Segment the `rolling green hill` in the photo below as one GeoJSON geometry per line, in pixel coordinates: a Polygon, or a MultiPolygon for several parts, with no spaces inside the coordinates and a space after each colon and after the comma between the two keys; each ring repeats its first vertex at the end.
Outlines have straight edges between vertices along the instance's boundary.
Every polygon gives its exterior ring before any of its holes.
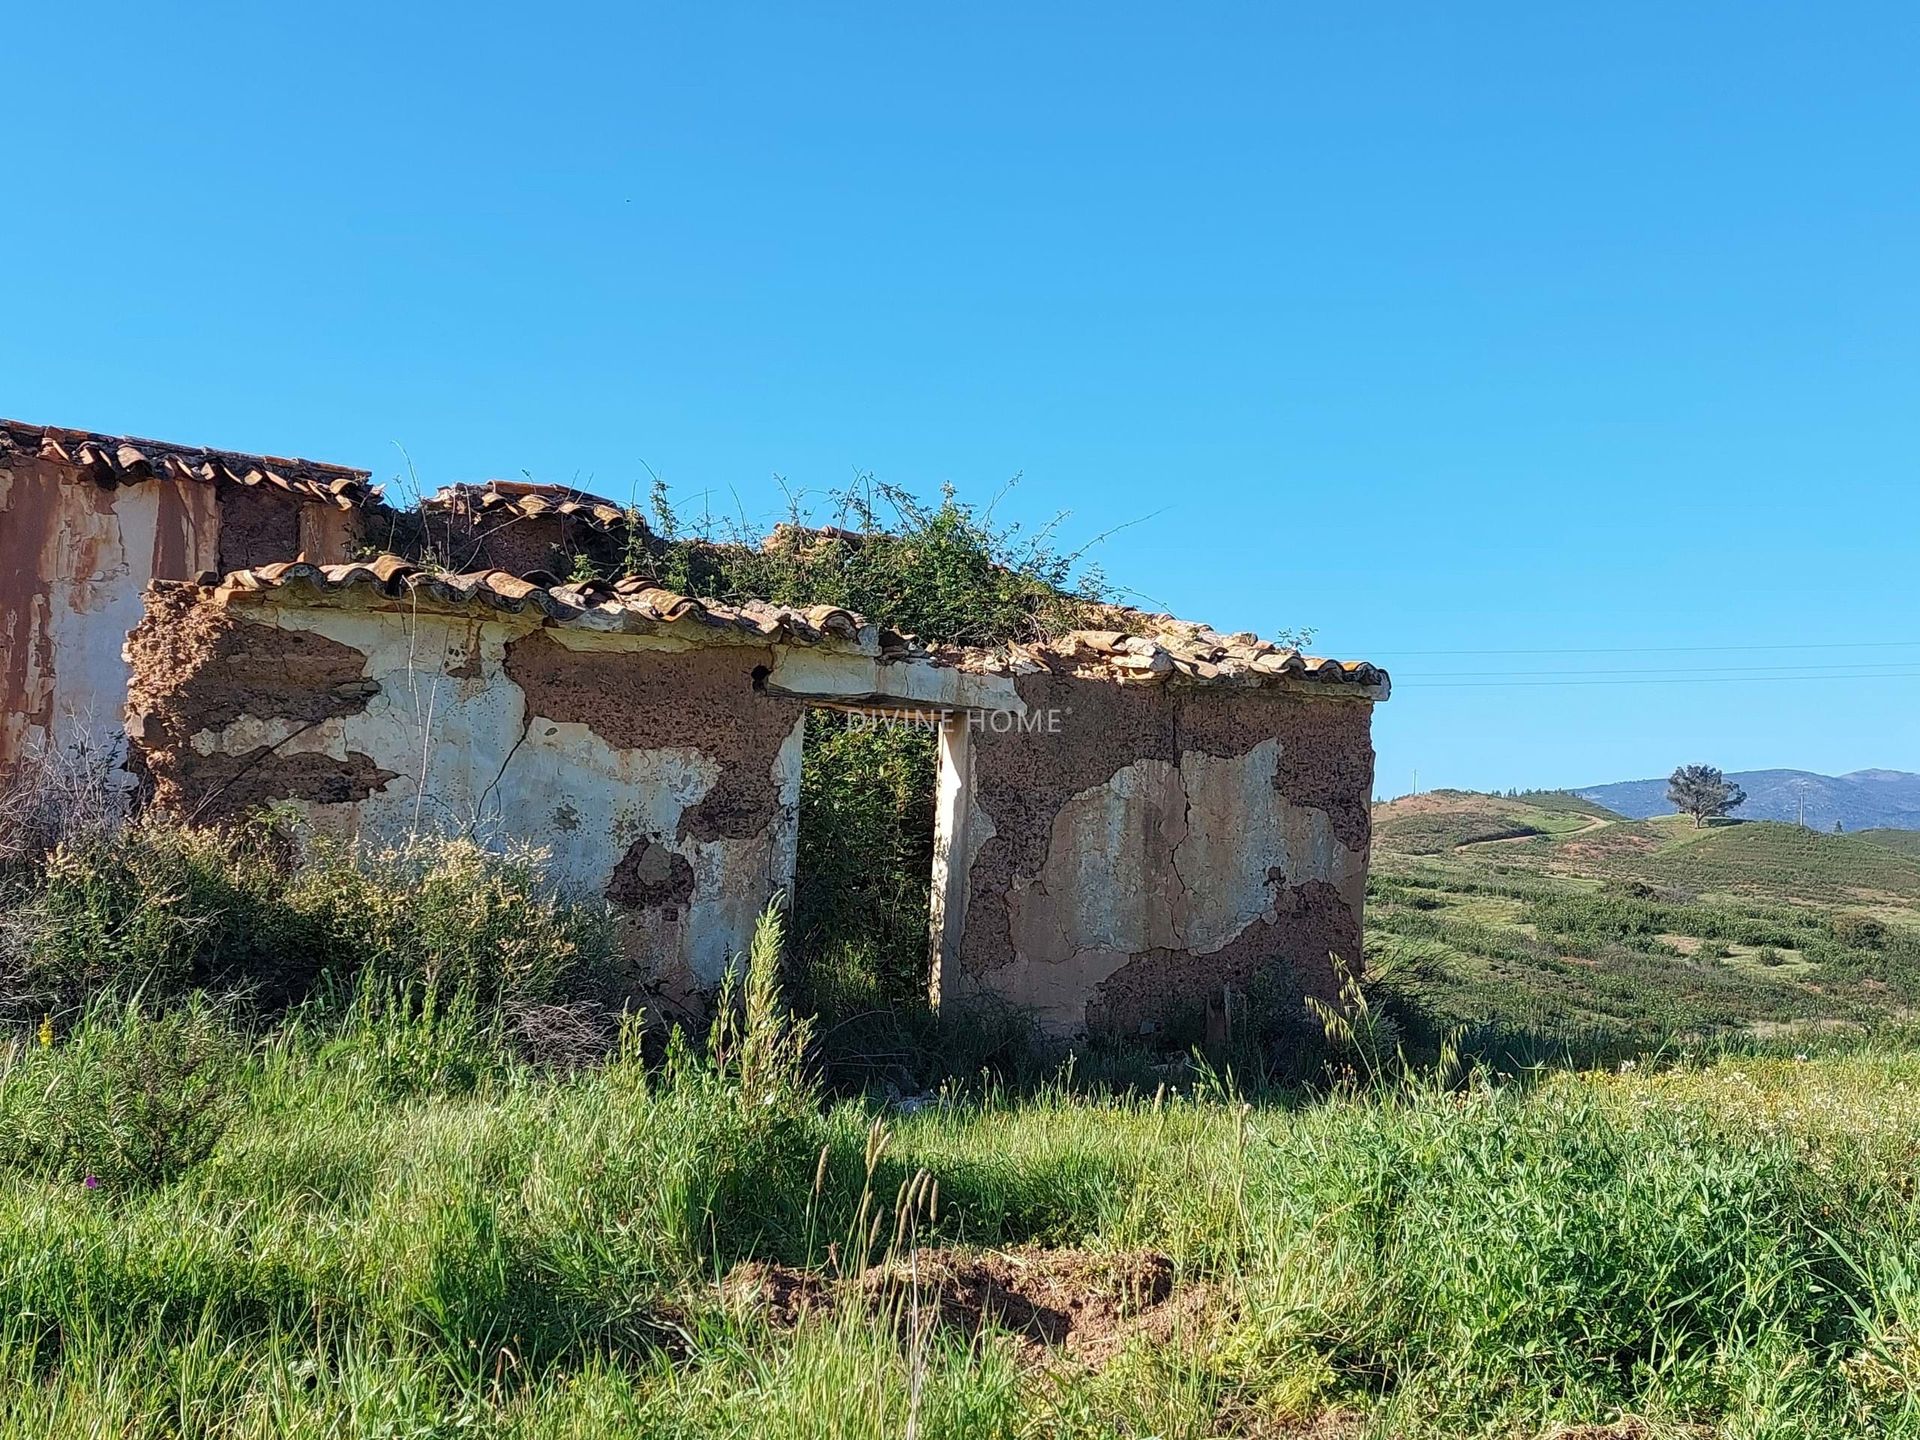
{"type": "Polygon", "coordinates": [[[1441,789],[1375,807],[1375,844],[1405,854],[1438,854],[1466,845],[1525,840],[1536,836],[1557,840],[1593,827],[1596,821],[1613,821],[1621,818],[1593,802],[1562,792],[1538,792],[1513,797],[1441,789]]]}
{"type": "Polygon", "coordinates": [[[1902,853],[1920,857],[1920,830],[1877,828],[1857,832],[1855,838],[1896,850],[1902,853]]]}
{"type": "Polygon", "coordinates": [[[1604,1057],[1688,1037],[1878,1026],[1907,1018],[1920,1008],[1920,847],[1909,853],[1861,835],[1825,834],[1773,822],[1719,824],[1697,829],[1683,816],[1636,820],[1578,810],[1550,796],[1511,797],[1451,791],[1405,798],[1376,807],[1368,929],[1368,967],[1414,997],[1435,1022],[1501,1033],[1504,1043],[1604,1057]]]}
{"type": "Polygon", "coordinates": [[[1671,838],[1639,863],[1648,877],[1701,890],[1775,894],[1789,898],[1920,902],[1920,853],[1909,856],[1854,835],[1823,833],[1775,822],[1746,823],[1693,830],[1688,822],[1648,821],[1648,826],[1665,826],[1671,838]]]}

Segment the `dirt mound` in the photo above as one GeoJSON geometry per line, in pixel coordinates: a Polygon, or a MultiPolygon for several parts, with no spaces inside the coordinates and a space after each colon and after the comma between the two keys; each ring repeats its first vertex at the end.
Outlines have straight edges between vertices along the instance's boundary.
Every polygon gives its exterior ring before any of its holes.
{"type": "Polygon", "coordinates": [[[736,1265],[720,1283],[721,1299],[731,1307],[760,1314],[778,1328],[793,1328],[809,1315],[823,1313],[832,1306],[832,1284],[816,1272],[763,1261],[749,1261],[736,1265]]]}
{"type": "Polygon", "coordinates": [[[721,1284],[722,1294],[730,1303],[753,1310],[778,1326],[791,1327],[845,1299],[910,1336],[916,1328],[939,1327],[971,1338],[993,1329],[1008,1332],[1037,1360],[1062,1355],[1097,1369],[1115,1357],[1136,1337],[1163,1345],[1217,1322],[1227,1308],[1226,1299],[1209,1284],[1176,1288],[1172,1261],[1151,1250],[1113,1254],[1027,1248],[1001,1252],[923,1248],[837,1282],[817,1273],[754,1261],[737,1266],[721,1284]]]}

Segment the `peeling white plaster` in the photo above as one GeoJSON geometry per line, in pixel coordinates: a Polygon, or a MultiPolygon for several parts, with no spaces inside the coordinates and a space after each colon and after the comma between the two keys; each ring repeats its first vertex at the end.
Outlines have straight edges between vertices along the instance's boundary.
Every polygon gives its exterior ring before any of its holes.
{"type": "Polygon", "coordinates": [[[929,979],[929,998],[935,1006],[966,991],[967,984],[959,965],[969,905],[972,869],[983,846],[998,833],[992,817],[980,802],[975,785],[972,729],[958,720],[941,726],[939,741],[934,850],[929,913],[929,941],[932,958],[929,979]]]}
{"type": "Polygon", "coordinates": [[[806,716],[803,710],[797,717],[793,728],[777,753],[771,769],[770,779],[776,787],[778,807],[770,857],[770,869],[773,888],[791,897],[797,872],[801,787],[806,716]]]}
{"type": "Polygon", "coordinates": [[[1276,923],[1282,889],[1315,881],[1333,884],[1356,913],[1364,895],[1366,857],[1340,844],[1326,810],[1290,804],[1276,785],[1282,746],[1271,737],[1238,756],[1218,757],[1195,751],[1184,753],[1178,767],[1155,759],[1122,766],[1105,783],[1074,794],[1054,816],[1046,858],[1037,875],[1014,878],[1007,900],[1013,960],[977,981],[1002,998],[1034,1010],[1049,1029],[1075,1034],[1085,1027],[1087,1001],[1100,984],[1133,959],[1154,949],[1213,955],[1258,922],[1276,923]]]}
{"type": "Polygon", "coordinates": [[[1117,770],[1106,783],[1072,796],[1054,817],[1046,860],[1034,877],[1015,877],[1009,899],[1010,936],[1016,957],[1045,962],[1088,951],[1130,953],[1180,944],[1173,922],[1183,898],[1178,877],[1164,859],[1186,835],[1186,805],[1177,770],[1165,761],[1141,760],[1117,770]]]}
{"type": "MultiPolygon", "coordinates": [[[[32,647],[36,633],[49,638],[51,669],[29,678],[29,708],[49,707],[51,734],[11,716],[0,737],[0,760],[39,745],[67,746],[83,741],[99,752],[112,748],[122,728],[130,670],[123,653],[125,637],[143,615],[142,591],[155,574],[163,492],[181,501],[173,510],[183,528],[177,544],[188,574],[217,564],[217,513],[206,487],[158,480],[108,491],[109,505],[100,509],[100,493],[89,484],[61,482],[51,488],[57,510],[41,562],[47,595],[32,597],[32,613],[13,617],[12,643],[32,647]]],[[[0,523],[31,523],[0,503],[0,523]]],[[[0,500],[14,498],[12,474],[0,500]]],[[[22,487],[21,494],[33,495],[40,487],[22,487]]]]}
{"type": "Polygon", "coordinates": [[[629,916],[624,928],[636,955],[670,969],[683,964],[703,989],[717,984],[731,958],[746,948],[756,919],[773,891],[791,885],[797,857],[804,714],[798,715],[770,770],[780,803],[769,824],[755,836],[700,841],[679,835],[683,819],[719,782],[720,762],[692,746],[629,750],[614,747],[587,725],[527,714],[527,696],[504,672],[505,647],[528,627],[435,615],[287,606],[243,619],[319,634],[365,655],[362,674],[381,686],[362,711],[303,729],[300,722],[246,717],[189,741],[198,753],[244,754],[267,744],[285,753],[320,752],[342,761],[357,751],[400,778],[356,803],[304,806],[318,828],[391,841],[413,833],[473,832],[485,840],[533,842],[546,851],[555,876],[586,894],[602,895],[628,848],[645,837],[687,860],[695,876],[694,892],[679,914],[629,916]],[[457,678],[447,670],[477,668],[478,674],[457,678]]]}

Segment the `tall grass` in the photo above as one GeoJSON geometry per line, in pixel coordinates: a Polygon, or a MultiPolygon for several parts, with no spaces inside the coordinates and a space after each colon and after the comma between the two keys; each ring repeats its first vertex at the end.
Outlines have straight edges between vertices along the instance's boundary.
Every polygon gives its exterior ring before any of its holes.
{"type": "Polygon", "coordinates": [[[242,992],[266,1008],[296,1002],[321,989],[366,974],[398,993],[466,992],[482,1001],[545,1002],[595,991],[610,962],[613,931],[602,906],[576,904],[547,881],[539,852],[492,853],[469,841],[427,838],[376,848],[315,837],[297,840],[267,817],[236,830],[200,829],[156,818],[86,831],[59,840],[35,864],[0,873],[0,899],[8,904],[8,923],[0,928],[0,989],[14,1012],[64,1013],[105,992],[160,1001],[199,992],[242,992]]]}
{"type": "Polygon", "coordinates": [[[490,1435],[1199,1436],[1228,1433],[1524,1436],[1641,1416],[1648,1434],[1818,1436],[1920,1433],[1920,1236],[1910,1203],[1920,1139],[1920,1056],[1882,1040],[1799,1061],[1753,1055],[1618,1073],[1426,1073],[1379,1061],[1394,1036],[1349,996],[1338,1018],[1353,1080],[1327,1094],[1252,1088],[1205,1066],[1130,1088],[1078,1061],[1037,1087],[956,1080],[912,1111],[822,1090],[806,1023],[781,988],[781,926],[765,919],[703,1044],[676,1035],[662,1057],[630,1018],[595,1064],[558,1066],[527,1050],[514,1016],[594,956],[598,921],[542,887],[536,869],[454,848],[395,857],[311,849],[301,861],[270,834],[216,839],[141,830],[51,864],[33,905],[58,890],[120,959],[74,990],[67,1011],[24,1020],[0,1039],[0,1433],[68,1435],[490,1435]],[[917,1285],[927,1247],[1164,1252],[1192,1306],[1186,1325],[1136,1338],[1102,1368],[947,1326],[917,1285]],[[909,1280],[886,1315],[843,1286],[823,1312],[791,1329],[731,1300],[723,1279],[750,1260],[851,1277],[876,1260],[909,1280]],[[310,980],[272,1004],[197,979],[222,974],[257,941],[218,907],[242,902],[317,948],[310,980]]]}
{"type": "Polygon", "coordinates": [[[1531,1086],[1398,1084],[1304,1104],[1204,1087],[1182,1094],[1087,1094],[1064,1080],[1030,1095],[956,1092],[914,1115],[816,1098],[778,1006],[763,994],[711,1052],[680,1044],[663,1067],[629,1043],[600,1067],[560,1077],[531,1065],[475,1010],[455,1024],[411,1006],[302,1010],[267,1028],[209,1012],[99,1005],[52,1042],[16,1037],[0,1088],[0,1428],[33,1433],[810,1434],[921,1435],[1188,1434],[1354,1413],[1386,1434],[1513,1434],[1640,1413],[1665,1426],[1710,1422],[1729,1434],[1876,1434],[1911,1424],[1917,1242],[1907,1198],[1920,1129],[1920,1060],[1873,1049],[1804,1063],[1753,1060],[1661,1074],[1558,1076],[1531,1086]],[[1210,1326],[1175,1343],[1138,1347],[1103,1372],[1026,1370],[1012,1346],[930,1331],[910,1345],[844,1311],[786,1333],[724,1304],[714,1280],[749,1257],[812,1267],[853,1264],[857,1236],[886,1249],[900,1224],[893,1199],[938,1184],[907,1243],[1161,1249],[1210,1294],[1210,1326]],[[448,1053],[453,1028],[471,1061],[393,1083],[393,1056],[448,1053]],[[143,1129],[133,1095],[178,1093],[187,1121],[143,1129]],[[176,1083],[181,1036],[196,1033],[202,1062],[176,1083]]]}

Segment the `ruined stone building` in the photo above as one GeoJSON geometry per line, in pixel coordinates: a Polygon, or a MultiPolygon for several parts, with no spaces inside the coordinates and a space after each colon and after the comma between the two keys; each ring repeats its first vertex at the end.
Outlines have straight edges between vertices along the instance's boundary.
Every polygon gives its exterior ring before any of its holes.
{"type": "Polygon", "coordinates": [[[205,818],[240,815],[268,801],[293,801],[317,828],[380,836],[451,830],[532,841],[549,850],[557,874],[614,907],[637,992],[665,1011],[693,1010],[745,944],[759,910],[795,881],[803,732],[810,709],[915,717],[939,730],[940,763],[930,945],[933,993],[941,1003],[1008,1002],[1062,1035],[1149,1030],[1212,994],[1277,978],[1301,994],[1332,995],[1335,955],[1359,966],[1372,774],[1371,707],[1389,693],[1385,673],[1162,617],[1122,611],[1127,627],[990,650],[929,647],[838,608],[706,603],[639,578],[571,583],[557,575],[556,556],[612,541],[620,512],[599,502],[503,487],[444,492],[424,508],[471,552],[474,567],[457,574],[389,554],[358,561],[311,556],[189,568],[226,572],[150,586],[125,638],[127,736],[156,806],[205,818]]]}
{"type": "Polygon", "coordinates": [[[0,768],[57,739],[102,742],[119,729],[127,684],[121,643],[141,614],[141,594],[153,579],[184,580],[303,555],[320,563],[346,560],[359,540],[369,494],[367,473],[337,466],[209,450],[0,421],[0,768]]]}

